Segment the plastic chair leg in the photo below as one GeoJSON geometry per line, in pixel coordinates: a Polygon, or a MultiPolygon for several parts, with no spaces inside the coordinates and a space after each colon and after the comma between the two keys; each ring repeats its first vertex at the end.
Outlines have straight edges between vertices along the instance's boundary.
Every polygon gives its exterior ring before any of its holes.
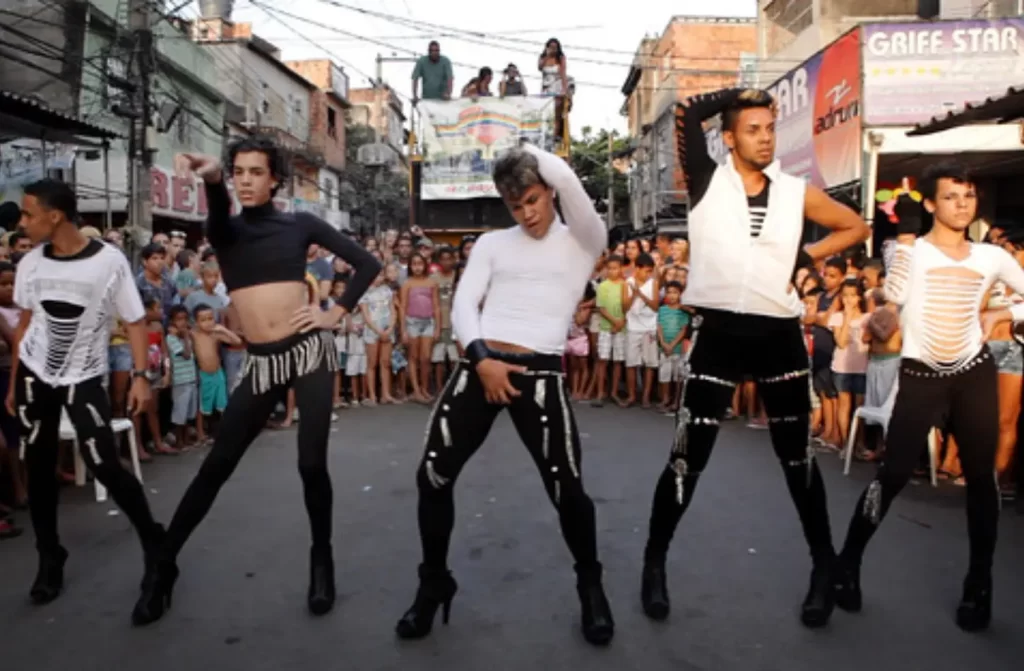
{"type": "Polygon", "coordinates": [[[75,483],[77,487],[82,487],[86,485],[86,469],[84,461],[80,454],[77,439],[72,439],[72,445],[74,464],[74,471],[75,483]]]}
{"type": "Polygon", "coordinates": [[[127,437],[132,464],[135,476],[141,484],[144,482],[143,478],[134,428],[134,425],[123,432],[127,437]]]}
{"type": "Polygon", "coordinates": [[[859,413],[855,412],[851,422],[847,444],[844,451],[844,469],[843,473],[848,476],[851,467],[852,455],[859,427],[862,420],[859,413]]]}
{"type": "Polygon", "coordinates": [[[928,450],[929,456],[930,478],[933,488],[938,486],[937,471],[939,451],[937,429],[933,428],[929,431],[928,440],[928,450]]]}

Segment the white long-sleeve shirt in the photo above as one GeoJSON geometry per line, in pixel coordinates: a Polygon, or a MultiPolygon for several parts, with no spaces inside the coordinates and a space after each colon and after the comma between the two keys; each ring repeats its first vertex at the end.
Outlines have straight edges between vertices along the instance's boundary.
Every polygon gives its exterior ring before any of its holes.
{"type": "MultiPolygon", "coordinates": [[[[980,314],[994,282],[1001,281],[1018,293],[1024,293],[1024,271],[1011,255],[997,246],[986,244],[972,244],[970,254],[961,261],[954,260],[925,239],[918,238],[913,245],[897,245],[884,287],[887,300],[902,306],[901,323],[903,331],[902,357],[919,360],[936,369],[945,371],[956,370],[977,356],[984,345],[980,314]]],[[[1024,321],[1024,303],[1008,307],[1014,321],[1024,321]]]]}
{"type": "Polygon", "coordinates": [[[558,193],[565,222],[557,216],[543,239],[532,238],[519,226],[486,233],[477,240],[453,298],[451,317],[455,335],[464,346],[478,339],[498,341],[520,346],[542,354],[559,354],[563,352],[570,323],[598,258],[607,244],[607,230],[581,183],[565,161],[532,145],[524,145],[524,149],[537,157],[541,178],[558,193]]]}

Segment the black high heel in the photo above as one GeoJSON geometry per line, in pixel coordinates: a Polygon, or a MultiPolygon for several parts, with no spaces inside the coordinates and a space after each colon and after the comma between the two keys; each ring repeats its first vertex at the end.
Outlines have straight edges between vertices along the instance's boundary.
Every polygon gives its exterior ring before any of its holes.
{"type": "Polygon", "coordinates": [[[641,599],[644,612],[648,617],[656,621],[665,621],[670,613],[670,601],[667,588],[667,577],[664,562],[645,562],[642,574],[641,599]]]}
{"type": "Polygon", "coordinates": [[[614,622],[611,612],[609,603],[604,592],[601,580],[601,568],[599,564],[593,569],[581,570],[577,566],[577,591],[581,606],[581,629],[585,640],[589,643],[596,646],[604,646],[610,643],[614,635],[614,622]]]}
{"type": "Polygon", "coordinates": [[[860,583],[860,567],[852,562],[839,559],[833,578],[833,591],[835,603],[841,610],[852,613],[859,613],[862,609],[862,593],[860,583]]]}
{"type": "Polygon", "coordinates": [[[442,623],[448,626],[452,601],[457,591],[457,583],[448,571],[432,572],[427,570],[420,566],[420,584],[413,604],[397,623],[395,631],[399,638],[410,640],[422,639],[431,633],[435,616],[439,607],[442,609],[442,623]]]}
{"type": "Polygon", "coordinates": [[[146,626],[162,618],[166,611],[171,610],[173,589],[180,572],[174,563],[161,561],[155,564],[148,570],[143,580],[142,592],[132,612],[132,623],[136,626],[146,626]]]}
{"type": "Polygon", "coordinates": [[[307,602],[310,613],[317,616],[323,615],[331,611],[336,599],[336,593],[334,565],[330,547],[324,550],[313,548],[310,554],[310,578],[307,602]]]}
{"type": "Polygon", "coordinates": [[[64,566],[69,554],[63,547],[58,545],[55,549],[48,551],[40,551],[37,574],[30,590],[30,598],[34,604],[41,605],[49,603],[58,598],[62,592],[64,579],[64,566]]]}
{"type": "Polygon", "coordinates": [[[956,614],[956,623],[963,630],[969,632],[977,632],[988,628],[991,620],[992,610],[992,580],[990,576],[975,576],[968,574],[964,581],[962,598],[958,606],[956,614]]]}

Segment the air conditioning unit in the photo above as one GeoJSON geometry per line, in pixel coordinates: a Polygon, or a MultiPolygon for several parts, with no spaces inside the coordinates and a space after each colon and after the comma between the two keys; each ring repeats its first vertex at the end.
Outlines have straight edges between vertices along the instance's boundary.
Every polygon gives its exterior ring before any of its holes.
{"type": "Polygon", "coordinates": [[[359,163],[371,167],[379,167],[384,166],[390,163],[392,151],[387,145],[380,143],[369,143],[358,148],[357,156],[359,163]]]}

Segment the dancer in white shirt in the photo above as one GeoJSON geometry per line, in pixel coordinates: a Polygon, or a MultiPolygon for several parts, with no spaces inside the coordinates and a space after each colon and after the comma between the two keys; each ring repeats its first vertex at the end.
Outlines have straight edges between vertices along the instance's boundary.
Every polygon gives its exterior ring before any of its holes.
{"type": "Polygon", "coordinates": [[[419,523],[423,554],[416,600],[395,627],[399,638],[413,639],[428,636],[439,606],[445,623],[457,586],[448,569],[447,556],[454,520],[453,486],[461,470],[486,438],[497,415],[507,407],[518,432],[539,469],[548,495],[559,513],[563,535],[576,562],[577,590],[581,602],[583,636],[595,646],[609,643],[615,627],[601,581],[602,568],[597,558],[594,505],[582,487],[579,437],[565,386],[562,356],[570,323],[595,263],[607,244],[607,231],[576,175],[562,159],[527,144],[499,159],[494,168],[494,183],[519,226],[486,234],[478,239],[453,299],[452,325],[459,342],[465,344],[466,357],[457,365],[433,409],[427,426],[425,452],[417,474],[419,523]],[[555,212],[556,191],[565,221],[555,212]]]}
{"type": "Polygon", "coordinates": [[[826,625],[834,607],[831,573],[834,556],[824,486],[810,446],[808,363],[800,320],[801,304],[791,283],[806,218],[830,229],[831,234],[804,250],[813,259],[824,259],[866,239],[870,229],[859,216],[802,179],[783,173],[775,159],[775,104],[770,95],[762,91],[730,89],[689,99],[677,119],[683,138],[681,153],[690,198],[689,233],[691,252],[688,285],[681,302],[696,309],[674,444],[655,488],[641,588],[644,612],[654,620],[666,619],[670,610],[664,562],[674,532],[691,499],[699,478],[709,460],[721,420],[731,402],[736,384],[747,374],[754,377],[769,420],[771,440],[803,528],[814,564],[809,591],[802,605],[801,620],[808,628],[826,625]],[[701,122],[721,112],[723,139],[731,151],[724,165],[717,165],[708,155],[701,122]]]}
{"type": "Polygon", "coordinates": [[[898,391],[887,434],[885,455],[876,475],[857,503],[840,559],[842,568],[835,585],[837,606],[852,612],[861,610],[860,567],[865,548],[895,498],[910,479],[933,426],[946,426],[957,441],[966,487],[970,560],[955,621],[964,631],[986,629],[991,619],[992,580],[991,569],[996,541],[1000,497],[994,473],[998,433],[997,367],[985,341],[999,322],[1024,320],[1024,304],[978,313],[994,282],[1000,280],[1019,293],[1024,293],[1024,272],[1011,255],[997,245],[973,244],[964,233],[977,215],[977,190],[972,177],[963,166],[952,162],[936,164],[927,170],[920,185],[925,207],[934,217],[933,229],[915,241],[920,225],[920,207],[905,196],[897,206],[899,241],[885,285],[887,299],[902,306],[903,349],[898,391]]]}

